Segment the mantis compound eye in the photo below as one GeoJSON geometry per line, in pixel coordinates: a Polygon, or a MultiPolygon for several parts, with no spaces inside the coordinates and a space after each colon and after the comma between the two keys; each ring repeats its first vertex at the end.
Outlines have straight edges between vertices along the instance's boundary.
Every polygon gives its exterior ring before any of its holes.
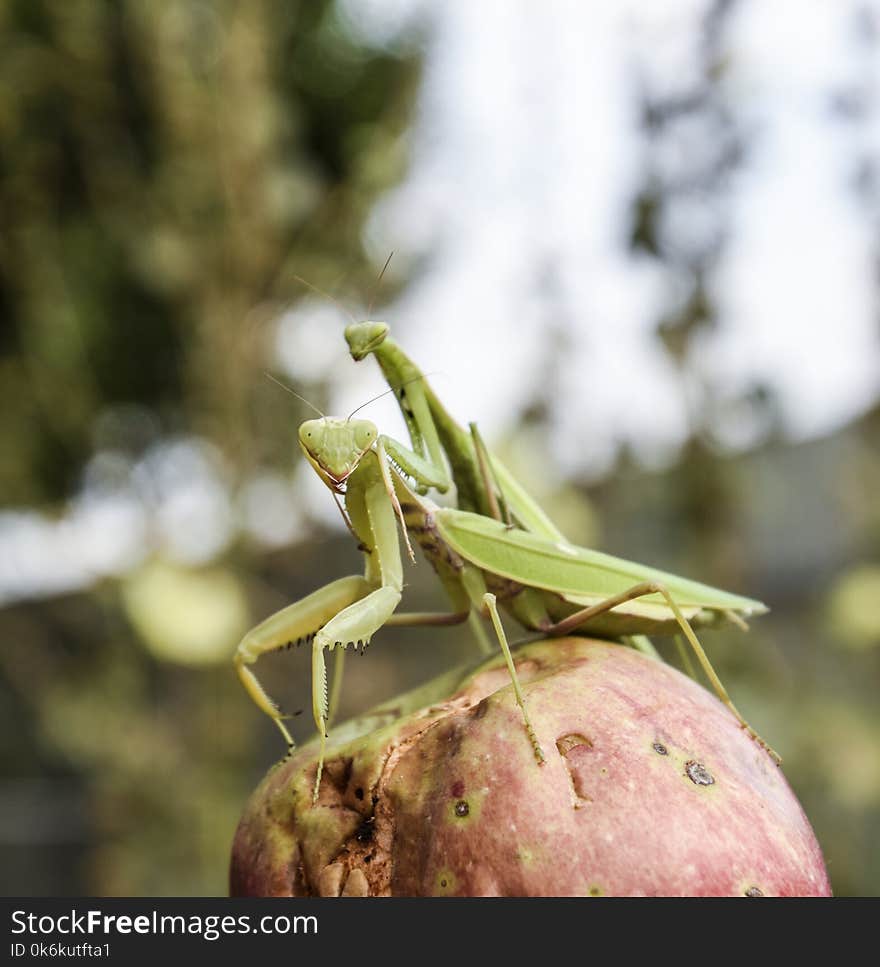
{"type": "Polygon", "coordinates": [[[325,429],[323,420],[311,420],[302,424],[299,430],[299,437],[302,444],[312,451],[321,446],[325,437],[325,429]]]}
{"type": "Polygon", "coordinates": [[[356,428],[355,435],[355,441],[358,448],[362,450],[366,450],[370,447],[377,437],[378,433],[375,427],[368,423],[362,423],[356,428]]]}

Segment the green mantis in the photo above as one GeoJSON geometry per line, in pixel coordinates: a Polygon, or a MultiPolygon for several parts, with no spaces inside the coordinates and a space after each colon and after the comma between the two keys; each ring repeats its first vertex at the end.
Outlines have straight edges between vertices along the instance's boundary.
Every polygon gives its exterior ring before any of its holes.
{"type": "Polygon", "coordinates": [[[263,655],[297,642],[309,642],[312,653],[312,710],[321,745],[312,798],[318,800],[328,730],[345,648],[365,646],[382,626],[470,623],[479,640],[485,638],[481,617],[488,615],[508,667],[527,736],[539,764],[545,760],[544,745],[533,727],[498,610],[499,604],[525,628],[554,636],[581,630],[611,638],[683,632],[719,696],[759,745],[768,748],[736,710],[705,656],[693,629],[764,612],[762,603],[570,544],[500,462],[488,453],[473,426],[469,435],[450,418],[415,367],[389,339],[383,324],[361,323],[347,329],[349,345],[357,359],[374,352],[404,411],[414,450],[382,434],[369,421],[324,417],[301,424],[299,442],[309,463],[334,496],[365,558],[364,574],[342,577],[273,615],[246,634],[235,653],[234,665],[249,696],[278,726],[290,750],[294,746],[281,712],[262,687],[251,667],[263,655]],[[453,607],[448,613],[398,613],[404,584],[398,525],[411,559],[410,533],[436,571],[453,607]],[[445,492],[454,480],[461,508],[440,507],[425,495],[430,488],[445,492]],[[337,651],[333,690],[329,694],[324,652],[337,651]]]}

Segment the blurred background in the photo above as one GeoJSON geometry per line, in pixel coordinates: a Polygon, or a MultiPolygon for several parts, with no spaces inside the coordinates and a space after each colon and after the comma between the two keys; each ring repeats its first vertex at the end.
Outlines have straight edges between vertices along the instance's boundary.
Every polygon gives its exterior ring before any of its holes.
{"type": "MultiPolygon", "coordinates": [[[[299,457],[295,429],[312,411],[265,377],[268,371],[323,410],[343,416],[385,388],[373,360],[353,364],[341,336],[347,315],[385,319],[460,421],[474,420],[572,540],[759,598],[772,608],[748,633],[707,633],[703,642],[739,708],[785,758],[785,772],[817,831],[836,894],[880,894],[880,260],[880,2],[876,0],[694,0],[546,3],[403,0],[115,0],[4,0],[0,15],[0,884],[3,894],[224,894],[230,843],[244,799],[282,750],[277,731],[240,688],[230,662],[241,633],[269,613],[362,564],[330,496],[299,457]]],[[[474,655],[464,632],[393,630],[349,663],[341,714],[353,715],[474,655]]],[[[286,709],[310,708],[309,654],[293,652],[261,661],[261,679],[286,709]]],[[[409,608],[444,607],[428,564],[407,568],[409,608]]],[[[363,412],[394,437],[405,437],[393,400],[382,399],[363,412]]],[[[298,739],[310,735],[309,712],[293,721],[298,739]]]]}

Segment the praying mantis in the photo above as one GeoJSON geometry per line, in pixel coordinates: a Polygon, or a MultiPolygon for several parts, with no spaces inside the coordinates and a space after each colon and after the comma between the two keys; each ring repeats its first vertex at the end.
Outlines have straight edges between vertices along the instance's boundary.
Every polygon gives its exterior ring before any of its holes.
{"type": "Polygon", "coordinates": [[[683,632],[718,695],[758,745],[779,760],[736,709],[706,657],[693,628],[729,621],[743,625],[743,618],[767,611],[760,602],[569,543],[501,463],[487,452],[473,424],[469,435],[445,411],[416,367],[388,337],[383,323],[358,323],[345,331],[354,358],[375,354],[402,407],[414,449],[382,434],[371,421],[325,417],[305,421],[298,430],[299,443],[310,465],[332,493],[365,559],[364,574],[340,578],[267,618],[244,636],[236,651],[233,665],[253,702],[277,724],[290,752],[295,747],[282,713],[263,688],[251,667],[262,655],[299,643],[310,643],[312,654],[312,711],[319,738],[319,754],[312,799],[317,802],[326,750],[327,731],[346,647],[365,647],[380,628],[397,625],[452,625],[469,621],[479,641],[486,641],[481,616],[489,617],[508,669],[526,735],[539,765],[545,761],[544,747],[531,722],[499,612],[499,604],[525,628],[553,636],[581,630],[612,638],[683,632]],[[404,582],[398,527],[412,562],[411,534],[436,572],[453,606],[448,613],[398,613],[404,582]],[[430,489],[446,491],[455,480],[459,507],[440,507],[426,495],[430,489]],[[324,652],[339,651],[329,694],[324,652]],[[452,468],[452,477],[445,468],[444,453],[452,468]]]}

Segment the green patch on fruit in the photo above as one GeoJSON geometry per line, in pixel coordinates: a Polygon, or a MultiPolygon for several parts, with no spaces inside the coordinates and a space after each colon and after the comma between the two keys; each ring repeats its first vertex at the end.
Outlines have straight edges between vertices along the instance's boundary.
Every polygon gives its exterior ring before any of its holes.
{"type": "Polygon", "coordinates": [[[448,870],[442,870],[436,875],[434,894],[436,896],[444,896],[455,895],[457,888],[457,879],[454,873],[448,870]]]}

